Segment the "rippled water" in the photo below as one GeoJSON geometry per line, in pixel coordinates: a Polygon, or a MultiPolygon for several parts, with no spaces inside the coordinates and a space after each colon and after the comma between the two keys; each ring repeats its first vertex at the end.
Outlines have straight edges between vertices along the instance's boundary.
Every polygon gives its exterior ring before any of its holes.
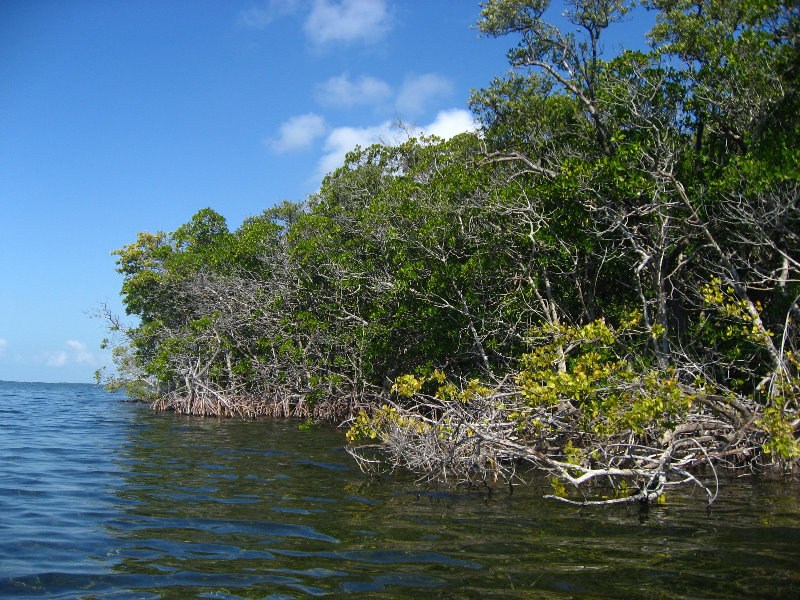
{"type": "Polygon", "coordinates": [[[91,385],[0,383],[0,598],[305,598],[317,596],[367,598],[800,598],[800,505],[798,484],[742,479],[729,482],[709,514],[700,495],[672,494],[665,505],[647,510],[611,508],[580,511],[539,498],[535,492],[518,489],[513,495],[419,490],[409,478],[375,482],[361,475],[343,450],[344,432],[326,426],[301,432],[297,422],[205,420],[150,412],[145,406],[124,402],[91,385]]]}

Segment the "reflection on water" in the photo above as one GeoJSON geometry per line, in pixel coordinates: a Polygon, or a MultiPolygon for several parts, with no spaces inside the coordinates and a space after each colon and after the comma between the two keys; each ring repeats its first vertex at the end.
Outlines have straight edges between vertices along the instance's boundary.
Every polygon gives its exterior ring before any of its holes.
{"type": "Polygon", "coordinates": [[[363,478],[342,450],[343,434],[329,427],[300,431],[296,423],[212,421],[165,415],[141,415],[148,427],[136,429],[136,442],[127,444],[119,459],[129,467],[118,496],[124,503],[126,515],[106,524],[113,536],[122,541],[115,572],[149,576],[143,587],[164,597],[194,595],[199,589],[223,587],[246,597],[263,597],[278,593],[292,597],[333,592],[389,590],[400,587],[423,588],[446,585],[443,575],[482,568],[480,563],[436,551],[419,540],[426,533],[417,523],[410,524],[393,508],[408,501],[408,497],[387,495],[381,485],[363,478]]]}
{"type": "Polygon", "coordinates": [[[120,401],[91,386],[0,383],[0,598],[305,598],[309,597],[462,598],[792,598],[800,596],[800,504],[797,484],[737,480],[729,483],[709,515],[700,496],[673,495],[665,505],[642,512],[617,508],[580,511],[540,499],[534,491],[516,490],[513,495],[417,489],[408,478],[374,482],[360,474],[343,451],[344,433],[326,426],[301,432],[296,423],[219,421],[151,413],[145,407],[120,401]]]}

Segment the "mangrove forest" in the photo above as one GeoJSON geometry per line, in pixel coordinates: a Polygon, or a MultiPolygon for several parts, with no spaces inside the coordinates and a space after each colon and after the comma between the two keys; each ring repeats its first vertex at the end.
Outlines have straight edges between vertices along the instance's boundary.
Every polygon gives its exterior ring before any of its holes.
{"type": "Polygon", "coordinates": [[[173,232],[145,233],[115,252],[128,319],[106,312],[117,370],[104,381],[160,408],[195,415],[249,418],[263,416],[333,421],[347,427],[348,450],[364,471],[380,475],[402,467],[418,474],[421,481],[511,488],[544,475],[550,497],[577,504],[655,501],[674,485],[694,485],[709,503],[716,498],[719,472],[797,473],[800,450],[800,7],[780,0],[647,0],[636,7],[655,17],[646,50],[614,50],[604,42],[608,28],[623,26],[633,8],[629,0],[571,0],[561,28],[550,23],[547,0],[489,0],[475,26],[482,36],[508,38],[510,69],[470,95],[478,129],[446,140],[410,136],[403,143],[355,148],[305,201],[280,203],[230,229],[222,215],[206,207],[173,232]]]}

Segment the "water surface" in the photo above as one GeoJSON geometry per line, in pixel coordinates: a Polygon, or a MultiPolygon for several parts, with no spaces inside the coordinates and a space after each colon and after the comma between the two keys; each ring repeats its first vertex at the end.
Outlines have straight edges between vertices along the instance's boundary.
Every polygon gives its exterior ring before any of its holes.
{"type": "Polygon", "coordinates": [[[672,493],[665,504],[643,512],[618,507],[582,511],[540,498],[536,491],[517,488],[514,494],[419,489],[408,476],[379,482],[361,475],[343,450],[344,432],[328,426],[301,431],[297,422],[214,420],[155,413],[89,385],[0,383],[0,598],[250,598],[289,599],[321,596],[351,598],[715,598],[800,598],[800,489],[795,482],[768,482],[742,477],[729,482],[709,513],[700,494],[672,493]]]}

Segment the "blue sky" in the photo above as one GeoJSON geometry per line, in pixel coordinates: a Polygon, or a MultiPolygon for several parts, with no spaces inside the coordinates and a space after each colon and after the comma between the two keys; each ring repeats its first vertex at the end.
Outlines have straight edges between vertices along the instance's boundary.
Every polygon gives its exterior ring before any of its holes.
{"type": "MultiPolygon", "coordinates": [[[[390,124],[397,119],[444,138],[473,127],[467,104],[471,88],[480,88],[508,70],[505,54],[513,40],[480,38],[472,26],[479,16],[479,4],[470,0],[102,0],[4,0],[0,2],[0,256],[0,380],[89,382],[96,368],[111,364],[110,355],[98,347],[106,334],[103,322],[90,316],[102,302],[121,315],[120,284],[111,251],[135,240],[138,231],[172,231],[208,205],[226,217],[230,228],[282,200],[300,201],[316,190],[324,173],[336,167],[352,146],[397,138],[390,124]]],[[[619,40],[641,40],[646,25],[634,19],[618,29],[619,40]]]]}

